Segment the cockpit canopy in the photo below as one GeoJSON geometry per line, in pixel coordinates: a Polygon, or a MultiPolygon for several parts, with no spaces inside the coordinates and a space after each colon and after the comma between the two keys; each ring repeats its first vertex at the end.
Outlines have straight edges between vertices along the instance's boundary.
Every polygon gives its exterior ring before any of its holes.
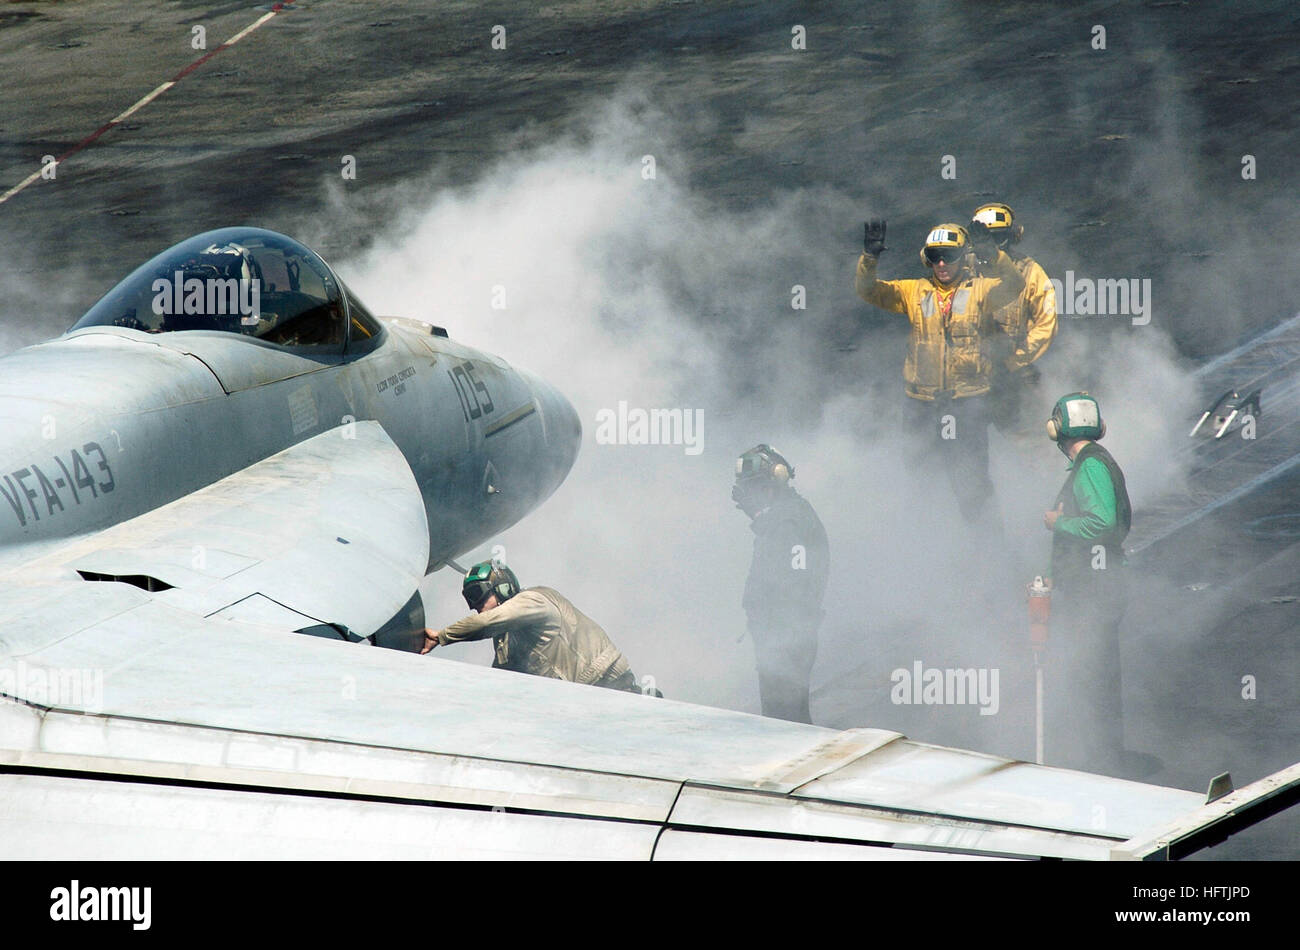
{"type": "MultiPolygon", "coordinates": [[[[283,235],[263,229],[235,227],[206,232],[175,245],[138,268],[103,297],[78,321],[73,330],[96,326],[118,326],[154,333],[194,330],[212,330],[236,333],[274,344],[296,348],[305,347],[343,351],[348,325],[347,293],[324,261],[310,249],[283,235]]],[[[371,317],[352,300],[353,337],[371,337],[379,330],[371,317]]]]}

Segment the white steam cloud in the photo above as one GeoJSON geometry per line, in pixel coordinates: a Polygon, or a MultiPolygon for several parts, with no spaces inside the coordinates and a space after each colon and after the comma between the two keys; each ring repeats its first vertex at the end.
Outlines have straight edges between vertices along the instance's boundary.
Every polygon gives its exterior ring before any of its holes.
{"type": "MultiPolygon", "coordinates": [[[[796,466],[795,486],[816,507],[830,535],[832,567],[814,683],[813,719],[829,724],[888,726],[890,671],[922,660],[929,666],[996,667],[1009,654],[1027,653],[1022,585],[1044,568],[1050,539],[1040,523],[1064,476],[1064,462],[1037,426],[1052,402],[1032,416],[1034,438],[1010,440],[992,431],[989,448],[1007,535],[1001,546],[966,529],[942,472],[919,480],[903,468],[900,413],[903,318],[883,318],[853,296],[851,224],[867,213],[844,195],[792,190],[757,210],[731,211],[689,187],[690,171],[665,119],[625,103],[608,108],[584,135],[505,158],[468,186],[407,185],[391,202],[400,209],[363,259],[339,262],[345,279],[374,312],[424,319],[559,385],[583,418],[584,443],[574,470],[553,498],[497,540],[525,585],[554,585],[606,628],[641,677],[651,676],[669,697],[757,712],[757,684],[740,601],[752,545],[747,519],[729,500],[734,456],[760,440],[778,446],[796,466]],[[703,453],[687,455],[682,446],[596,444],[597,412],[631,406],[703,411],[703,453]],[[852,355],[835,354],[836,313],[873,319],[852,355]],[[806,287],[808,311],[791,310],[791,287],[806,287]],[[644,177],[647,153],[656,159],[655,178],[644,177]],[[505,310],[491,305],[504,292],[505,310]]],[[[1088,387],[1099,398],[1110,429],[1107,444],[1124,466],[1136,506],[1170,486],[1169,461],[1194,395],[1157,325],[1108,334],[1105,346],[1092,345],[1064,318],[1053,361],[1046,363],[1045,395],[1088,387]]],[[[966,742],[1026,756],[1020,724],[972,737],[939,718],[916,738],[966,742]]],[[[457,578],[443,571],[425,582],[430,626],[442,626],[464,613],[457,578]]],[[[916,277],[913,252],[901,234],[884,273],[916,277]]],[[[488,647],[447,649],[445,657],[490,662],[488,647]]],[[[936,208],[936,221],[970,213],[968,209],[936,208]]],[[[1021,714],[1004,699],[999,721],[1021,714]]]]}

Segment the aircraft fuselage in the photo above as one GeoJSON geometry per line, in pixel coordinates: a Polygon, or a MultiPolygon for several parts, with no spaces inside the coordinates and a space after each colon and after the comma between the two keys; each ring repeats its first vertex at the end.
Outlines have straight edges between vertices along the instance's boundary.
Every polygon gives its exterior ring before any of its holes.
{"type": "Polygon", "coordinates": [[[371,333],[360,348],[349,341],[326,354],[217,329],[161,332],[120,325],[82,325],[65,336],[0,357],[0,564],[32,558],[55,542],[102,529],[159,507],[320,433],[335,429],[346,439],[356,421],[378,421],[408,461],[424,498],[430,541],[430,568],[481,542],[519,519],[560,485],[576,455],[582,429],[572,406],[551,386],[491,355],[457,343],[425,325],[397,319],[373,321],[371,333]]]}

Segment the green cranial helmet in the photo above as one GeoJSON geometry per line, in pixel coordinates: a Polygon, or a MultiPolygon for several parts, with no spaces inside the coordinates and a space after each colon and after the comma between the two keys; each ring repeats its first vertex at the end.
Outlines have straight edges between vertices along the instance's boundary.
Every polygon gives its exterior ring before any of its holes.
{"type": "Polygon", "coordinates": [[[1047,431],[1050,438],[1059,443],[1079,439],[1099,440],[1104,436],[1106,429],[1097,401],[1086,392],[1075,392],[1062,397],[1055,403],[1051,416],[1047,422],[1047,431]]]}
{"type": "Polygon", "coordinates": [[[489,560],[474,565],[467,573],[462,585],[462,593],[470,609],[476,609],[495,592],[499,603],[503,603],[519,592],[520,588],[517,578],[513,571],[505,564],[489,560]]]}

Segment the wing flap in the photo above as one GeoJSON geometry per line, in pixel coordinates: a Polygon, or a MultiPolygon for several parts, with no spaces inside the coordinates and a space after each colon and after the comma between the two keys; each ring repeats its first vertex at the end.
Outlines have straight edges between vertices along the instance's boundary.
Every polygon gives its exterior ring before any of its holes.
{"type": "Polygon", "coordinates": [[[976,821],[938,810],[918,811],[892,806],[870,808],[850,803],[687,785],[675,805],[671,818],[674,827],[739,831],[790,838],[855,842],[897,851],[1031,858],[1043,857],[1080,860],[1105,860],[1117,839],[1050,828],[1038,828],[1007,821],[976,821]]]}
{"type": "Polygon", "coordinates": [[[917,813],[941,814],[971,820],[1053,829],[1094,838],[1126,839],[1146,828],[1198,807],[1204,797],[1193,792],[1152,786],[1099,775],[1019,762],[981,753],[937,747],[915,742],[895,742],[883,747],[797,789],[795,796],[902,809],[917,813]]]}

